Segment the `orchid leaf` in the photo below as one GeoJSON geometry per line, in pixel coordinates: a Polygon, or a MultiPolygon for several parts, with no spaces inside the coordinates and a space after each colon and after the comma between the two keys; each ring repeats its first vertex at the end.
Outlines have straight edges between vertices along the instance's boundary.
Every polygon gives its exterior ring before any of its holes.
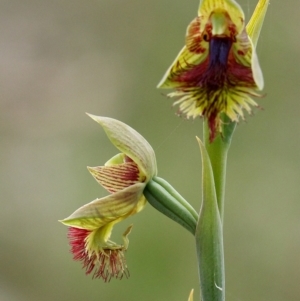
{"type": "Polygon", "coordinates": [[[199,219],[196,229],[196,236],[195,234],[198,261],[200,274],[200,284],[202,299],[204,301],[225,301],[225,284],[224,261],[222,226],[217,200],[212,167],[208,154],[205,147],[201,141],[197,138],[200,148],[202,156],[202,168],[203,192],[202,205],[200,210],[199,219]]]}

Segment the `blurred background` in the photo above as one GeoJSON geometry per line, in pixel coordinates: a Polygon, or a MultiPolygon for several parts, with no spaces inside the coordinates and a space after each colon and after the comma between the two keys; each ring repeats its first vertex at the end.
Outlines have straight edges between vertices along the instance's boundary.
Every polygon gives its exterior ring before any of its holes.
{"type": "MultiPolygon", "coordinates": [[[[0,214],[0,301],[131,300],[187,300],[191,287],[196,289],[195,300],[199,300],[198,281],[193,237],[185,230],[148,206],[142,212],[117,226],[112,238],[117,241],[125,228],[133,222],[134,228],[130,237],[130,247],[126,256],[131,275],[129,279],[113,280],[108,284],[86,277],[80,263],[72,261],[66,236],[67,228],[56,221],[70,214],[81,205],[106,194],[87,171],[86,166],[101,165],[118,152],[110,143],[100,126],[86,116],[85,112],[112,117],[127,123],[141,133],[151,144],[156,152],[160,176],[172,183],[198,210],[201,196],[201,159],[195,136],[202,136],[202,120],[190,121],[177,117],[171,100],[155,87],[183,45],[186,27],[197,14],[198,0],[172,1],[72,0],[0,0],[0,176],[1,209],[0,214]]],[[[300,2],[272,0],[270,5],[258,46],[258,53],[265,80],[265,97],[257,101],[265,110],[258,110],[237,128],[229,155],[225,215],[226,288],[228,301],[300,301],[300,183],[299,91],[300,65],[298,29],[300,2]]],[[[240,0],[248,20],[256,4],[256,0],[240,0]]]]}

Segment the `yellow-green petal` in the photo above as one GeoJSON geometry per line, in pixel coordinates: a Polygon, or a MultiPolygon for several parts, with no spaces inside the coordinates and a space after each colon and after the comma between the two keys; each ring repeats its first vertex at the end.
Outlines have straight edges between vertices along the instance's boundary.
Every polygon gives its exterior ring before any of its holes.
{"type": "Polygon", "coordinates": [[[181,71],[186,69],[191,65],[196,65],[204,61],[204,60],[207,56],[208,52],[207,46],[205,52],[200,54],[191,52],[185,45],[183,48],[177,56],[174,61],[168,69],[161,80],[157,86],[157,88],[161,88],[166,89],[179,87],[183,84],[176,81],[174,81],[174,75],[181,71]]]}
{"type": "Polygon", "coordinates": [[[246,30],[253,43],[254,47],[256,47],[260,33],[264,20],[267,10],[269,4],[269,0],[259,0],[259,1],[251,18],[246,27],[246,30]]]}
{"type": "Polygon", "coordinates": [[[189,68],[194,65],[198,65],[206,59],[208,55],[208,44],[203,38],[203,20],[198,17],[196,17],[189,25],[187,29],[186,38],[186,44],[183,48],[179,53],[159,83],[157,88],[171,88],[180,87],[183,83],[174,80],[178,73],[189,68]]]}
{"type": "Polygon", "coordinates": [[[199,6],[198,15],[201,16],[204,26],[207,23],[213,12],[228,14],[232,22],[236,27],[237,33],[243,32],[242,31],[244,27],[244,21],[245,19],[243,11],[239,4],[236,1],[232,0],[201,0],[199,6]]]}
{"type": "Polygon", "coordinates": [[[156,159],[154,151],[150,144],[146,141],[144,137],[134,130],[134,129],[122,122],[111,118],[106,117],[102,117],[89,114],[87,115],[100,124],[103,128],[111,142],[123,153],[127,155],[130,158],[138,165],[140,170],[144,173],[148,181],[157,174],[157,170],[156,159]]]}
{"type": "Polygon", "coordinates": [[[137,183],[120,191],[99,199],[97,199],[81,207],[68,217],[60,221],[65,225],[88,230],[94,230],[110,223],[119,221],[142,210],[145,205],[146,201],[143,195],[144,183],[137,183]]]}
{"type": "Polygon", "coordinates": [[[188,301],[193,301],[193,297],[194,289],[192,289],[189,295],[188,301]]]}

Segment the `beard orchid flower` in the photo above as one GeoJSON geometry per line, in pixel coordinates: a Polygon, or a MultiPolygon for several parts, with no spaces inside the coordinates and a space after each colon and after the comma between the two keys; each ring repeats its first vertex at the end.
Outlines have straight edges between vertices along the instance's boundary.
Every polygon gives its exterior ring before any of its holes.
{"type": "Polygon", "coordinates": [[[147,184],[157,173],[156,158],[153,150],[149,143],[138,133],[126,124],[114,119],[89,115],[93,119],[101,125],[110,140],[121,153],[115,156],[107,162],[104,166],[92,167],[87,167],[98,183],[102,185],[111,194],[107,196],[93,201],[83,206],[78,209],[66,219],[60,220],[63,224],[69,226],[68,236],[74,260],[81,261],[86,270],[86,274],[92,273],[94,278],[101,278],[106,282],[113,278],[121,279],[124,276],[128,277],[129,275],[124,255],[129,243],[128,238],[132,226],[129,226],[123,235],[123,244],[120,245],[110,240],[111,233],[114,225],[126,218],[142,210],[146,204],[146,200],[143,191],[147,184]]]}
{"type": "Polygon", "coordinates": [[[187,118],[201,116],[207,119],[210,131],[210,142],[214,140],[216,134],[222,131],[221,114],[225,113],[232,121],[237,122],[239,117],[244,118],[243,110],[251,113],[251,106],[257,106],[257,103],[251,98],[260,96],[258,91],[262,90],[264,84],[262,75],[255,49],[268,5],[269,0],[260,0],[247,26],[245,26],[245,18],[242,8],[233,0],[201,0],[197,16],[190,24],[187,29],[185,45],[158,85],[159,88],[172,88],[176,90],[167,96],[177,98],[174,104],[179,104],[179,113],[186,114],[187,118]]]}

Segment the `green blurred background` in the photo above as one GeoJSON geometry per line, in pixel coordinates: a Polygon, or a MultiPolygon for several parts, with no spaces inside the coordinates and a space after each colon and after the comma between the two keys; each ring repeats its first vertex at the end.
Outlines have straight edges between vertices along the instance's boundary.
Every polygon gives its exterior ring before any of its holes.
{"type": "MultiPolygon", "coordinates": [[[[156,152],[160,176],[168,180],[198,209],[201,195],[201,159],[195,136],[202,134],[202,120],[190,121],[175,116],[170,100],[162,95],[155,87],[183,45],[186,26],[196,16],[198,4],[196,0],[175,1],[69,0],[1,0],[0,5],[0,121],[1,157],[0,264],[0,301],[131,300],[186,300],[192,287],[196,289],[195,300],[199,300],[198,281],[193,237],[185,230],[157,212],[149,205],[139,214],[119,225],[113,235],[117,242],[127,225],[134,224],[126,257],[132,277],[121,281],[112,280],[108,285],[85,275],[80,264],[72,260],[66,236],[67,228],[57,222],[85,203],[107,194],[87,172],[86,166],[100,165],[117,153],[99,126],[83,113],[88,112],[120,119],[140,132],[152,145],[156,152]]],[[[258,100],[264,110],[258,110],[237,128],[229,156],[225,216],[226,288],[228,301],[300,301],[300,189],[299,88],[300,68],[298,23],[300,7],[300,1],[273,1],[269,7],[258,48],[258,52],[265,79],[265,97],[258,100]]],[[[256,4],[256,0],[239,0],[248,19],[256,4]]]]}

